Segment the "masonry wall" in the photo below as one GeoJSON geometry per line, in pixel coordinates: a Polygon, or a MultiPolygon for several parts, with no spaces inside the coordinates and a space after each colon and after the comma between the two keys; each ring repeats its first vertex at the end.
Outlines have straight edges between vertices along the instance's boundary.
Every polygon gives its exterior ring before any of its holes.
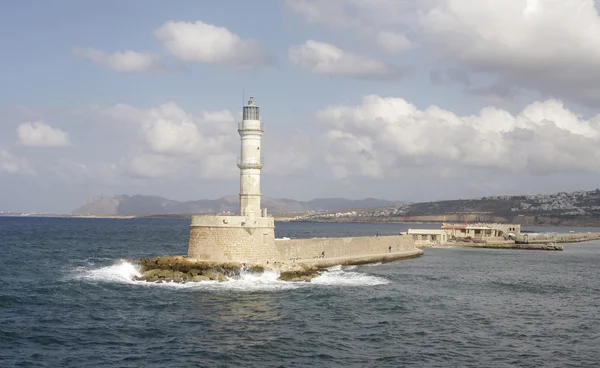
{"type": "Polygon", "coordinates": [[[404,235],[402,236],[377,236],[365,237],[331,238],[295,239],[287,240],[276,240],[275,244],[281,256],[281,261],[287,261],[301,259],[311,259],[323,257],[324,251],[324,258],[336,258],[341,257],[364,256],[375,254],[391,253],[409,251],[413,251],[417,249],[411,236],[404,235]]]}
{"type": "Polygon", "coordinates": [[[280,258],[278,250],[275,246],[273,222],[271,218],[257,218],[250,223],[247,218],[239,216],[193,216],[188,251],[188,258],[218,262],[264,263],[276,261],[280,258]]]}
{"type": "Polygon", "coordinates": [[[527,234],[519,236],[517,240],[522,241],[526,241],[529,243],[549,243],[553,242],[560,243],[566,243],[587,241],[596,240],[600,239],[600,233],[571,233],[569,234],[557,234],[529,235],[527,234]]]}

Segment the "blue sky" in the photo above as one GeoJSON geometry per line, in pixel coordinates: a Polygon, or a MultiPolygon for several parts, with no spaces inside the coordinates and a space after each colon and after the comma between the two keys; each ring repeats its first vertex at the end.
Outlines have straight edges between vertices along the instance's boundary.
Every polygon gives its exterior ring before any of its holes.
{"type": "Polygon", "coordinates": [[[404,0],[179,1],[136,1],[24,1],[0,3],[0,42],[3,46],[0,71],[0,170],[0,210],[69,212],[90,197],[117,194],[152,194],[180,200],[215,198],[238,193],[236,159],[240,147],[236,129],[243,97],[253,95],[261,108],[266,131],[263,143],[266,163],[262,187],[264,196],[300,199],[337,196],[353,198],[373,197],[413,201],[596,188],[598,182],[600,122],[598,116],[600,71],[600,19],[595,1],[512,0],[477,2],[462,0],[404,0]]]}

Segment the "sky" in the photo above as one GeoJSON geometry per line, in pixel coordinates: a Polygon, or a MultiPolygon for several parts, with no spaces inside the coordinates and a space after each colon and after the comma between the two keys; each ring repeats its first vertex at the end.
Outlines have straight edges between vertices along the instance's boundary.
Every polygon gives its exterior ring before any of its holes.
{"type": "Polygon", "coordinates": [[[594,0],[361,0],[159,1],[155,0],[101,1],[58,0],[52,1],[0,1],[0,193],[0,211],[68,213],[92,197],[125,194],[157,195],[176,200],[213,199],[239,193],[239,171],[235,165],[240,149],[237,125],[245,99],[253,95],[265,126],[262,148],[265,162],[261,182],[263,196],[304,200],[323,197],[374,198],[409,201],[423,201],[595,189],[600,186],[600,17],[594,0]]]}

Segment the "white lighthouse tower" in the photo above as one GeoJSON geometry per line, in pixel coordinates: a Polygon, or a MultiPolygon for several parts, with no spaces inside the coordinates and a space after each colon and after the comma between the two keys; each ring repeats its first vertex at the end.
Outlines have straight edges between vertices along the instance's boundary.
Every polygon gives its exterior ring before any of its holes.
{"type": "MultiPolygon", "coordinates": [[[[238,132],[241,138],[241,155],[237,165],[240,170],[240,216],[245,216],[252,220],[257,217],[261,216],[260,172],[264,165],[261,154],[261,140],[263,132],[263,127],[260,121],[260,113],[259,108],[254,102],[254,98],[250,97],[247,105],[243,107],[243,119],[238,128],[238,132]]],[[[262,217],[267,217],[265,212],[262,217]]]]}
{"type": "Polygon", "coordinates": [[[238,216],[206,215],[192,216],[188,253],[188,257],[192,259],[222,262],[243,262],[266,263],[280,260],[280,254],[275,244],[274,229],[274,219],[267,216],[266,209],[261,210],[260,171],[263,167],[263,162],[261,154],[261,140],[263,133],[263,127],[260,121],[259,107],[255,105],[253,97],[249,98],[248,104],[243,107],[243,120],[238,125],[238,130],[241,140],[241,154],[237,164],[240,170],[240,212],[238,216]]]}

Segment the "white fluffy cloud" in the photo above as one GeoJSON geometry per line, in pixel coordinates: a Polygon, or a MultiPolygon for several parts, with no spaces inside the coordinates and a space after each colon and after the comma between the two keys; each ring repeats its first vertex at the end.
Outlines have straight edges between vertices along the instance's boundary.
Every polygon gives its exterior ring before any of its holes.
{"type": "Polygon", "coordinates": [[[154,108],[145,110],[122,104],[114,106],[103,111],[107,115],[113,118],[127,120],[134,123],[139,140],[139,145],[136,152],[132,152],[132,157],[120,164],[136,176],[155,178],[170,175],[176,173],[191,172],[200,177],[206,177],[223,178],[235,175],[235,156],[232,150],[236,127],[232,113],[226,110],[204,112],[201,118],[188,113],[172,101],[154,108]],[[220,165],[224,160],[230,162],[229,166],[220,165]]]}
{"type": "Polygon", "coordinates": [[[600,116],[585,121],[556,100],[532,103],[515,116],[504,110],[491,107],[484,108],[476,115],[462,117],[433,105],[422,111],[401,98],[372,96],[364,96],[362,103],[356,106],[330,106],[319,111],[316,116],[328,129],[326,143],[330,148],[326,159],[338,177],[344,177],[353,174],[380,177],[390,174],[397,174],[402,167],[417,166],[431,166],[433,173],[441,168],[470,167],[497,169],[513,172],[547,173],[581,171],[600,171],[600,152],[597,148],[600,141],[600,116]]]}
{"type": "Polygon", "coordinates": [[[185,61],[195,61],[204,63],[236,68],[250,68],[262,66],[272,62],[272,58],[257,40],[249,39],[244,39],[224,28],[198,21],[194,23],[169,21],[153,32],[156,36],[174,56],[185,61]]]}
{"type": "Polygon", "coordinates": [[[156,71],[162,71],[164,68],[158,56],[150,53],[141,53],[129,50],[122,52],[116,52],[112,54],[109,54],[103,51],[91,48],[74,48],[73,53],[78,56],[92,61],[97,64],[105,66],[116,71],[123,72],[156,71]]]}
{"type": "Polygon", "coordinates": [[[500,99],[516,95],[518,89],[538,92],[545,96],[584,103],[595,107],[600,106],[600,73],[597,67],[600,63],[600,17],[595,0],[566,1],[562,0],[496,0],[476,1],[454,0],[384,0],[378,1],[356,0],[290,0],[287,4],[290,9],[312,23],[318,23],[334,27],[345,27],[359,39],[369,35],[382,50],[390,52],[403,51],[415,44],[423,46],[429,54],[437,56],[443,66],[461,69],[468,75],[473,75],[480,83],[466,87],[466,92],[500,99]]]}
{"type": "Polygon", "coordinates": [[[0,172],[12,173],[25,174],[33,174],[34,172],[30,166],[27,160],[23,158],[16,157],[12,154],[6,150],[0,148],[0,172]]]}
{"type": "MultiPolygon", "coordinates": [[[[171,155],[188,155],[219,154],[232,139],[235,125],[231,124],[228,134],[219,132],[218,126],[206,124],[207,120],[196,118],[186,112],[174,103],[170,102],[147,111],[146,117],[142,123],[142,132],[149,149],[155,153],[171,155]]],[[[205,112],[204,115],[212,119],[216,117],[221,118],[224,112],[205,112]]]]}
{"type": "Polygon", "coordinates": [[[68,133],[62,131],[51,127],[42,121],[30,122],[20,124],[17,129],[18,136],[21,144],[33,147],[65,147],[71,144],[68,133]]]}
{"type": "Polygon", "coordinates": [[[293,63],[310,71],[315,74],[333,76],[337,76],[361,78],[383,78],[400,77],[403,73],[402,69],[379,60],[360,55],[355,54],[342,50],[335,46],[327,43],[308,40],[304,44],[297,46],[292,46],[289,51],[289,57],[293,63]]]}
{"type": "Polygon", "coordinates": [[[506,82],[536,89],[543,93],[600,105],[600,74],[597,67],[600,63],[600,19],[593,0],[564,1],[558,0],[501,0],[469,2],[453,0],[445,0],[420,16],[419,22],[424,37],[446,57],[480,71],[494,73],[506,82]]]}

